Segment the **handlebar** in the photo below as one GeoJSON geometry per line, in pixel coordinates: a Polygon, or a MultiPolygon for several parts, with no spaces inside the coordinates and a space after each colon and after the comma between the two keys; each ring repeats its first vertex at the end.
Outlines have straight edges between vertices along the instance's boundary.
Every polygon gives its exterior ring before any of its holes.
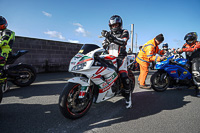
{"type": "Polygon", "coordinates": [[[177,62],[172,59],[168,60],[172,63],[177,64],[177,62]]]}

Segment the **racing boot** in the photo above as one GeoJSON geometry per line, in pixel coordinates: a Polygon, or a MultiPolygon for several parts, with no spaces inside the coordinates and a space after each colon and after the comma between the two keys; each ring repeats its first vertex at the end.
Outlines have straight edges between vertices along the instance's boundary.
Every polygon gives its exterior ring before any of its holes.
{"type": "Polygon", "coordinates": [[[196,88],[196,96],[199,97],[200,97],[200,87],[196,88]]]}
{"type": "Polygon", "coordinates": [[[127,78],[123,78],[122,81],[124,89],[124,95],[123,95],[125,98],[125,102],[127,110],[128,109],[132,107],[131,91],[129,85],[129,79],[127,78]]]}
{"type": "Polygon", "coordinates": [[[132,108],[132,99],[131,99],[131,93],[129,89],[128,91],[127,90],[125,91],[125,95],[124,96],[125,97],[125,104],[126,104],[126,107],[128,109],[132,108]],[[127,91],[127,92],[126,91],[127,91]]]}

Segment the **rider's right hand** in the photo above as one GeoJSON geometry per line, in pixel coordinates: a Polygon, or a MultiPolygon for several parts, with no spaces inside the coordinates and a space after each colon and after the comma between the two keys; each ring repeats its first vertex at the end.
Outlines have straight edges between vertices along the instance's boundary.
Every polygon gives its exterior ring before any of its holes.
{"type": "Polygon", "coordinates": [[[102,36],[107,38],[110,37],[110,33],[108,31],[104,30],[103,29],[101,33],[102,35],[102,36]]]}
{"type": "Polygon", "coordinates": [[[182,49],[177,49],[178,54],[179,53],[182,53],[183,52],[182,49]]]}
{"type": "Polygon", "coordinates": [[[165,57],[167,56],[162,56],[161,58],[160,56],[160,61],[161,61],[167,58],[165,57]]]}

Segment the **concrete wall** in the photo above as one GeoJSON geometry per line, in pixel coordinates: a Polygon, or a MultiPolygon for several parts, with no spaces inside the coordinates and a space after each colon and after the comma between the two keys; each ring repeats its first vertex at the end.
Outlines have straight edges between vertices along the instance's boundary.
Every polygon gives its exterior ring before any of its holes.
{"type": "Polygon", "coordinates": [[[68,66],[71,59],[80,49],[82,46],[82,44],[77,44],[73,43],[63,42],[48,40],[33,38],[24,37],[16,36],[15,43],[14,41],[13,48],[13,53],[17,52],[19,50],[28,50],[30,51],[26,54],[20,57],[15,63],[23,62],[24,63],[31,64],[36,68],[37,72],[43,72],[62,71],[68,71],[68,66]]]}

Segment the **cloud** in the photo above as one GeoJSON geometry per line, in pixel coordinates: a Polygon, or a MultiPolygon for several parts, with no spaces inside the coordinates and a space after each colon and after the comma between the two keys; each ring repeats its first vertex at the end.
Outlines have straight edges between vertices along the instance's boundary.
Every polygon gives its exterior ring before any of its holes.
{"type": "Polygon", "coordinates": [[[65,40],[65,36],[64,38],[61,33],[56,31],[48,31],[43,33],[46,34],[50,36],[51,37],[58,38],[62,40],[65,40]]]}
{"type": "Polygon", "coordinates": [[[174,39],[173,40],[177,45],[182,46],[184,44],[182,40],[174,39]]]}
{"type": "Polygon", "coordinates": [[[73,23],[73,25],[81,27],[84,27],[79,23],[73,23]]]}
{"type": "Polygon", "coordinates": [[[42,11],[43,14],[48,17],[52,17],[52,14],[48,13],[44,11],[42,11]]]}
{"type": "Polygon", "coordinates": [[[89,32],[85,30],[81,24],[79,23],[74,23],[72,24],[79,27],[76,29],[75,28],[75,32],[84,36],[84,37],[88,37],[89,36],[89,32]]]}
{"type": "Polygon", "coordinates": [[[77,40],[72,40],[68,39],[68,42],[73,43],[79,43],[79,41],[77,40]]]}

